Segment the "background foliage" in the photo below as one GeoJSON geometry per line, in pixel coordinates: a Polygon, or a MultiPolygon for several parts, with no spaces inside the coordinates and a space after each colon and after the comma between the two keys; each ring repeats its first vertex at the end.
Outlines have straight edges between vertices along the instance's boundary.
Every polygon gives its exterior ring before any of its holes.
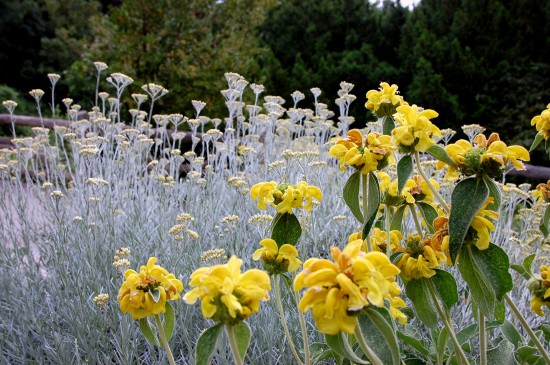
{"type": "MultiPolygon", "coordinates": [[[[223,72],[230,71],[241,73],[253,82],[266,84],[268,93],[283,95],[317,86],[325,92],[322,101],[334,100],[340,80],[348,81],[367,91],[382,81],[398,84],[405,98],[439,111],[438,126],[458,129],[459,125],[477,123],[501,133],[504,140],[527,145],[535,132],[526,125],[550,100],[550,2],[534,0],[423,0],[412,10],[404,7],[397,1],[370,2],[363,0],[264,0],[260,1],[168,0],[163,2],[140,0],[25,0],[0,3],[0,66],[4,71],[0,77],[0,83],[20,92],[19,99],[27,98],[27,90],[39,87],[48,90],[47,71],[64,74],[57,93],[61,97],[70,96],[87,108],[91,107],[90,92],[95,74],[92,62],[98,60],[107,62],[110,72],[124,72],[136,80],[133,91],[146,82],[159,83],[172,91],[159,102],[165,112],[191,112],[190,99],[207,101],[206,115],[220,116],[224,107],[219,91],[223,85],[223,72]]],[[[353,113],[361,124],[371,117],[361,103],[355,103],[353,113]]]]}

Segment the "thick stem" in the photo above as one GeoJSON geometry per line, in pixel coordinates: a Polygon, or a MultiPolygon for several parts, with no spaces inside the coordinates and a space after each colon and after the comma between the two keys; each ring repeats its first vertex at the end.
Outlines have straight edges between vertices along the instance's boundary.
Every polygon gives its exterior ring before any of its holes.
{"type": "Polygon", "coordinates": [[[487,339],[486,326],[485,319],[481,311],[478,308],[479,333],[480,358],[480,365],[487,365],[487,339]]]}
{"type": "Polygon", "coordinates": [[[375,365],[384,365],[377,355],[374,352],[368,345],[362,333],[360,328],[359,323],[357,323],[355,329],[355,334],[357,341],[361,348],[363,352],[367,357],[372,364],[375,365]]]}
{"type": "Polygon", "coordinates": [[[413,218],[414,223],[419,235],[422,237],[423,237],[423,232],[421,224],[416,213],[416,210],[414,204],[410,204],[409,207],[411,211],[411,215],[413,218]]]}
{"type": "MultiPolygon", "coordinates": [[[[309,345],[309,341],[306,323],[304,315],[304,313],[298,309],[298,314],[300,326],[302,332],[304,351],[304,356],[305,364],[307,365],[311,365],[310,352],[309,345]]],[[[299,304],[300,300],[300,296],[298,291],[294,291],[294,296],[297,308],[299,304]]]]}
{"type": "Polygon", "coordinates": [[[388,257],[389,258],[390,258],[392,253],[391,248],[391,238],[390,234],[391,230],[390,207],[387,205],[385,205],[385,215],[386,235],[386,253],[388,257]]]}
{"type": "Polygon", "coordinates": [[[550,364],[550,356],[546,351],[538,338],[528,324],[525,319],[508,294],[505,294],[504,298],[507,302],[515,315],[521,323],[524,328],[529,335],[531,339],[535,344],[541,355],[545,360],[547,364],[550,364]]]}
{"type": "Polygon", "coordinates": [[[157,313],[155,316],[155,320],[156,324],[158,330],[161,343],[165,350],[167,354],[168,360],[170,364],[171,365],[176,365],[174,358],[167,340],[165,333],[164,328],[160,319],[160,317],[157,313]]]}
{"type": "Polygon", "coordinates": [[[441,205],[447,214],[451,213],[450,212],[450,207],[435,188],[423,170],[420,163],[420,157],[418,151],[415,151],[415,162],[418,170],[420,174],[427,184],[430,189],[438,200],[441,205]]]}
{"type": "Polygon", "coordinates": [[[232,354],[236,365],[243,365],[244,363],[239,353],[235,335],[234,331],[234,327],[230,325],[226,325],[226,331],[228,338],[232,354]]]}
{"type": "MultiPolygon", "coordinates": [[[[285,336],[289,345],[290,349],[296,360],[299,365],[303,365],[303,361],[301,360],[299,355],[294,344],[287,325],[286,320],[283,303],[282,302],[278,274],[273,279],[277,305],[281,319],[285,336]]],[[[298,310],[299,314],[301,312],[298,310]]],[[[304,337],[307,338],[307,336],[304,337]]]]}
{"type": "MultiPolygon", "coordinates": [[[[368,199],[368,174],[362,174],[362,196],[363,214],[364,220],[363,224],[366,224],[368,219],[367,215],[368,199]]],[[[362,237],[367,243],[367,251],[369,252],[373,251],[372,245],[371,241],[369,237],[362,237]]]]}
{"type": "Polygon", "coordinates": [[[432,282],[428,280],[428,288],[433,302],[439,315],[443,322],[447,330],[447,332],[453,343],[457,357],[457,361],[459,365],[469,364],[466,356],[457,338],[451,321],[449,316],[444,312],[440,305],[432,282]]]}

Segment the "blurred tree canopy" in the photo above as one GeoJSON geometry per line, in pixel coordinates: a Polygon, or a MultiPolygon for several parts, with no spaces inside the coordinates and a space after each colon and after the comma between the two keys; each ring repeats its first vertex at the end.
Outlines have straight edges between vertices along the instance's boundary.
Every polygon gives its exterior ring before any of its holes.
{"type": "MultiPolygon", "coordinates": [[[[351,110],[359,125],[372,117],[363,107],[366,91],[377,87],[381,81],[398,84],[406,100],[439,112],[438,127],[458,129],[464,124],[478,123],[493,131],[499,131],[505,141],[528,145],[535,132],[528,123],[550,100],[550,2],[537,0],[423,0],[412,10],[403,7],[398,1],[336,0],[158,0],[21,0],[0,2],[0,66],[4,71],[0,77],[0,83],[24,93],[33,88],[50,88],[45,73],[54,72],[62,74],[59,97],[71,96],[88,109],[92,104],[96,72],[92,62],[101,60],[110,66],[106,73],[123,72],[136,80],[129,91],[138,93],[143,83],[156,82],[171,91],[158,102],[164,112],[190,113],[192,98],[208,102],[205,114],[213,116],[225,116],[224,102],[218,91],[226,87],[223,73],[230,71],[240,73],[250,81],[266,84],[267,94],[276,94],[287,98],[295,90],[306,91],[312,87],[320,87],[324,93],[320,100],[329,103],[335,98],[340,80],[356,84],[354,92],[358,97],[351,110]]],[[[103,81],[101,89],[112,93],[112,87],[103,81]]]]}
{"type": "MultiPolygon", "coordinates": [[[[125,0],[120,7],[111,7],[107,14],[97,14],[91,17],[90,25],[95,39],[87,45],[82,59],[72,65],[68,75],[74,92],[80,93],[88,87],[88,95],[93,95],[95,68],[90,64],[94,61],[102,61],[110,65],[106,73],[121,72],[133,78],[136,84],[131,86],[131,92],[142,92],[140,86],[152,82],[165,87],[171,91],[158,102],[164,113],[181,113],[192,110],[190,100],[201,100],[207,103],[206,114],[225,115],[225,105],[219,91],[228,87],[222,74],[226,72],[237,72],[258,83],[268,77],[259,65],[267,50],[259,45],[255,30],[262,22],[267,11],[274,3],[270,0],[227,0],[222,2],[215,0],[167,0],[162,2],[146,0],[125,0]]],[[[113,88],[104,84],[104,91],[108,92],[113,88]]]]}

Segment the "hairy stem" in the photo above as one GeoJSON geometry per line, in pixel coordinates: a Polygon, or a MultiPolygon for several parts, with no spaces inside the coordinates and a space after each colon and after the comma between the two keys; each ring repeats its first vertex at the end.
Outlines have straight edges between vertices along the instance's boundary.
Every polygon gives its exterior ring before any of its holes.
{"type": "Polygon", "coordinates": [[[433,302],[439,315],[443,322],[447,330],[447,332],[453,343],[457,357],[457,361],[459,365],[469,365],[467,358],[457,338],[449,315],[442,309],[440,305],[432,282],[428,280],[428,288],[433,302]]]}
{"type": "Polygon", "coordinates": [[[155,320],[157,328],[159,333],[160,341],[166,352],[170,365],[175,365],[175,361],[169,345],[165,334],[164,328],[160,319],[160,317],[157,313],[155,316],[155,320]]]}
{"type": "Polygon", "coordinates": [[[450,212],[450,207],[435,188],[423,170],[420,163],[420,157],[418,151],[415,151],[415,155],[414,155],[417,168],[420,174],[441,205],[447,214],[451,213],[450,212]]]}
{"type": "Polygon", "coordinates": [[[230,325],[226,325],[226,331],[228,338],[232,354],[236,365],[243,365],[244,363],[239,353],[236,339],[234,331],[234,327],[230,325]]]}
{"type": "Polygon", "coordinates": [[[515,315],[521,323],[533,342],[534,342],[541,355],[545,360],[547,364],[550,364],[550,357],[544,348],[540,341],[536,335],[530,327],[521,313],[508,294],[505,294],[504,298],[509,305],[515,315]]]}
{"type": "MultiPolygon", "coordinates": [[[[284,333],[292,353],[296,360],[299,365],[303,365],[303,362],[300,357],[293,342],[292,338],[289,331],[284,310],[284,307],[281,298],[281,294],[278,274],[273,279],[277,305],[281,319],[283,327],[284,333]]],[[[307,338],[307,337],[304,333],[304,337],[307,338]]]]}
{"type": "Polygon", "coordinates": [[[375,365],[384,365],[377,355],[374,352],[369,346],[366,341],[360,328],[359,324],[357,322],[355,329],[355,334],[357,341],[361,348],[363,352],[367,357],[372,364],[375,365]]]}

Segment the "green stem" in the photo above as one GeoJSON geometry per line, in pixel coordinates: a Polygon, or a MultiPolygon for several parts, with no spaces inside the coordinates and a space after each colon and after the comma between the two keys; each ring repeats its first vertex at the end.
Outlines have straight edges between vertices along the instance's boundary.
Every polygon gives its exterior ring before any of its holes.
{"type": "Polygon", "coordinates": [[[164,328],[160,319],[160,317],[157,313],[155,316],[155,320],[156,324],[159,334],[160,340],[167,354],[168,360],[170,364],[170,365],[174,365],[176,364],[172,353],[165,334],[164,328]]]}
{"type": "Polygon", "coordinates": [[[485,319],[481,311],[478,308],[479,333],[480,358],[480,365],[487,365],[487,339],[486,326],[485,319]]]}
{"type": "Polygon", "coordinates": [[[414,204],[409,204],[409,208],[410,208],[414,223],[419,235],[422,237],[423,237],[423,232],[421,224],[416,213],[416,210],[414,204]]]}
{"type": "Polygon", "coordinates": [[[390,213],[390,209],[388,205],[385,205],[385,215],[386,235],[386,251],[388,258],[391,257],[392,252],[391,249],[391,238],[390,234],[391,230],[390,224],[391,226],[390,213]]]}
{"type": "Polygon", "coordinates": [[[361,331],[358,321],[357,322],[355,329],[355,334],[357,341],[361,348],[363,352],[367,357],[372,364],[375,365],[384,365],[377,355],[374,352],[368,345],[361,331]]]}
{"type": "Polygon", "coordinates": [[[428,279],[428,288],[433,302],[439,315],[443,322],[447,330],[447,332],[453,343],[457,357],[457,361],[459,365],[469,364],[466,356],[456,336],[452,323],[448,314],[444,312],[440,305],[432,282],[428,279]]]}
{"type": "MultiPolygon", "coordinates": [[[[273,279],[274,279],[274,286],[277,305],[281,319],[282,324],[285,335],[291,351],[299,365],[303,365],[303,362],[300,357],[298,353],[294,344],[291,336],[286,322],[286,318],[283,304],[281,298],[281,294],[278,275],[275,275],[273,279]]],[[[304,333],[304,346],[307,339],[307,334],[304,333]]],[[[306,361],[308,361],[309,356],[306,356],[306,361]]],[[[310,350],[306,346],[305,349],[310,350]]],[[[301,313],[299,309],[298,308],[298,312],[301,313]]]]}
{"type": "MultiPolygon", "coordinates": [[[[367,215],[368,199],[368,185],[369,183],[368,178],[368,174],[362,174],[362,200],[363,210],[364,220],[363,224],[366,224],[368,219],[367,215]]],[[[373,251],[372,244],[370,237],[363,237],[364,241],[365,239],[367,243],[367,249],[368,253],[373,251]]]]}
{"type": "MultiPolygon", "coordinates": [[[[306,365],[311,365],[310,353],[309,344],[309,340],[306,323],[304,315],[304,313],[298,309],[298,314],[300,326],[302,332],[304,351],[304,357],[306,365]]],[[[300,296],[298,291],[294,291],[294,296],[296,303],[297,309],[300,301],[300,296]]]]}
{"type": "Polygon", "coordinates": [[[427,184],[430,189],[438,200],[441,205],[447,214],[451,213],[450,212],[450,207],[435,188],[423,170],[420,163],[420,159],[419,152],[415,150],[415,162],[418,170],[420,174],[427,184]]]}
{"type": "Polygon", "coordinates": [[[232,354],[236,365],[242,365],[244,364],[243,360],[240,355],[238,349],[238,347],[234,331],[234,327],[228,324],[225,326],[232,354]]]}
{"type": "Polygon", "coordinates": [[[524,328],[529,335],[531,339],[535,344],[541,355],[545,360],[547,364],[550,364],[550,356],[546,351],[538,338],[528,324],[525,319],[508,294],[505,294],[504,297],[507,302],[515,315],[521,323],[524,328]]]}

